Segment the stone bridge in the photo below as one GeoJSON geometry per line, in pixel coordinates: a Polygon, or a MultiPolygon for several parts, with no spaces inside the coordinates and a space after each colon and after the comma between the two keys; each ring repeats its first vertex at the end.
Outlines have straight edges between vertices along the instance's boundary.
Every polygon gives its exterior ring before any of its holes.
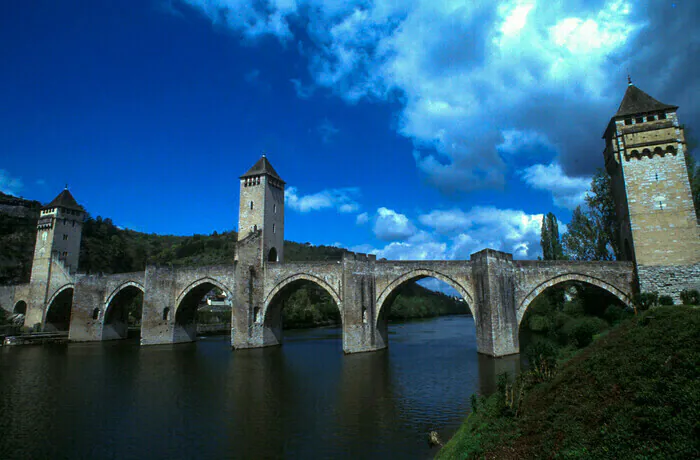
{"type": "Polygon", "coordinates": [[[387,321],[390,306],[400,286],[427,277],[433,277],[445,282],[460,293],[474,318],[479,352],[496,357],[519,352],[518,329],[524,315],[532,301],[546,289],[563,282],[576,281],[596,286],[611,293],[626,305],[630,305],[635,282],[633,262],[514,261],[510,254],[488,249],[473,254],[469,260],[445,261],[396,261],[378,260],[372,255],[347,253],[339,261],[277,263],[264,261],[258,246],[262,241],[259,234],[241,241],[233,264],[192,268],[175,268],[149,267],[143,272],[112,275],[79,275],[70,280],[57,280],[46,287],[45,302],[32,308],[32,293],[28,285],[0,289],[0,306],[29,305],[29,323],[51,324],[52,311],[63,309],[72,296],[72,305],[64,322],[53,320],[58,329],[69,320],[69,338],[73,341],[95,341],[125,338],[127,333],[126,303],[143,292],[141,331],[141,345],[178,343],[193,341],[196,336],[195,311],[203,296],[216,286],[233,299],[231,338],[232,346],[237,349],[281,345],[282,310],[287,294],[302,282],[312,282],[323,288],[336,303],[341,315],[343,350],[348,353],[378,350],[388,346],[387,321]]]}

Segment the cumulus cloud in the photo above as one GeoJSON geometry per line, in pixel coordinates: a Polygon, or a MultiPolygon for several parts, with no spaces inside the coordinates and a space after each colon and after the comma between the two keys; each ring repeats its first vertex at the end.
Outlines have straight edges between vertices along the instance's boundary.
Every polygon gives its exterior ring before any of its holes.
{"type": "Polygon", "coordinates": [[[406,239],[416,234],[417,229],[413,223],[404,215],[384,207],[377,209],[373,230],[376,237],[381,240],[388,241],[396,240],[401,241],[406,239]]]}
{"type": "Polygon", "coordinates": [[[356,200],[360,193],[358,188],[349,188],[327,189],[314,194],[304,195],[299,195],[297,187],[291,186],[286,188],[285,193],[285,205],[293,210],[304,213],[328,209],[334,209],[342,213],[350,213],[355,212],[360,208],[359,204],[356,200]]]}
{"type": "Polygon", "coordinates": [[[369,216],[367,212],[363,212],[363,213],[357,215],[356,220],[356,224],[358,225],[362,225],[366,224],[369,220],[369,216]]]}
{"type": "Polygon", "coordinates": [[[526,184],[534,188],[540,190],[548,191],[552,193],[554,205],[572,210],[577,206],[583,204],[590,187],[591,177],[582,178],[574,177],[570,177],[566,175],[559,164],[554,163],[549,165],[537,164],[526,168],[521,175],[526,184]]]}
{"type": "Polygon", "coordinates": [[[541,230],[542,214],[528,214],[520,210],[506,209],[500,209],[493,207],[475,207],[466,212],[459,209],[445,210],[436,210],[420,216],[419,221],[439,234],[450,237],[450,247],[447,258],[454,259],[467,259],[473,253],[485,248],[501,250],[512,253],[519,258],[535,258],[541,251],[539,243],[541,230]]]}
{"type": "Polygon", "coordinates": [[[13,177],[6,171],[0,169],[0,192],[13,195],[18,195],[23,186],[21,179],[13,177]]]}
{"type": "MultiPolygon", "coordinates": [[[[586,177],[602,164],[600,134],[623,96],[627,68],[646,91],[663,101],[675,103],[693,99],[699,88],[695,65],[700,33],[691,21],[700,15],[700,1],[662,4],[648,0],[598,0],[593,2],[525,0],[478,1],[390,0],[268,0],[260,3],[241,0],[183,0],[206,15],[217,25],[225,25],[249,40],[265,35],[276,36],[281,42],[302,41],[311,83],[303,87],[298,80],[294,83],[301,98],[309,93],[300,88],[326,89],[352,104],[362,99],[400,102],[397,130],[413,142],[414,161],[429,183],[446,193],[502,186],[511,167],[557,162],[568,177],[586,177]],[[526,142],[512,143],[513,133],[526,142]],[[305,29],[293,36],[299,25],[305,29]],[[548,148],[533,149],[535,143],[548,148]]],[[[685,104],[686,122],[698,119],[698,105],[685,104]]]]}

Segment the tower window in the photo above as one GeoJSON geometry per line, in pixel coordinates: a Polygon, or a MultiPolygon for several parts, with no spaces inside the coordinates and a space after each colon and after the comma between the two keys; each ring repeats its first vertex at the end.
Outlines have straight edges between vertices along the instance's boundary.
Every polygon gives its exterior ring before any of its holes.
{"type": "Polygon", "coordinates": [[[666,207],[665,206],[663,202],[664,201],[659,201],[659,209],[662,210],[666,207]]]}
{"type": "Polygon", "coordinates": [[[658,117],[659,117],[659,120],[665,120],[667,118],[665,113],[660,113],[658,117]]]}
{"type": "Polygon", "coordinates": [[[63,240],[66,241],[68,240],[68,236],[67,234],[63,234],[63,240]]]}
{"type": "Polygon", "coordinates": [[[170,318],[170,309],[171,308],[167,307],[163,310],[162,319],[164,321],[168,321],[170,318]]]}
{"type": "Polygon", "coordinates": [[[647,117],[647,121],[655,121],[656,119],[656,115],[655,115],[651,114],[653,115],[648,115],[647,117]]]}
{"type": "Polygon", "coordinates": [[[254,202],[252,201],[251,200],[249,204],[250,210],[253,210],[254,208],[254,202]]]}
{"type": "Polygon", "coordinates": [[[632,124],[632,120],[631,118],[627,118],[624,120],[624,124],[626,125],[630,125],[632,124]]]}
{"type": "Polygon", "coordinates": [[[98,320],[100,311],[99,308],[95,308],[93,311],[92,318],[94,320],[98,320]]]}
{"type": "Polygon", "coordinates": [[[635,122],[635,123],[640,124],[638,123],[643,123],[644,121],[643,117],[636,117],[635,122]]]}
{"type": "Polygon", "coordinates": [[[273,223],[273,233],[276,233],[276,224],[273,223]]]}
{"type": "Polygon", "coordinates": [[[276,204],[273,204],[273,213],[276,213],[277,212],[277,208],[276,204]]]}

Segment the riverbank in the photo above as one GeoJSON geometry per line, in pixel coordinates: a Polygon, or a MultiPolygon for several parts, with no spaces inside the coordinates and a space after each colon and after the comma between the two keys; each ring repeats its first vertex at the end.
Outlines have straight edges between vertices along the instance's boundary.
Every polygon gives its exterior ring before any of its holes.
{"type": "Polygon", "coordinates": [[[674,306],[657,308],[625,321],[576,355],[550,378],[529,388],[502,381],[499,390],[489,398],[473,398],[471,414],[453,437],[437,455],[438,459],[467,458],[500,458],[507,459],[569,457],[604,458],[700,458],[700,441],[697,435],[697,421],[700,411],[700,308],[674,306]]]}

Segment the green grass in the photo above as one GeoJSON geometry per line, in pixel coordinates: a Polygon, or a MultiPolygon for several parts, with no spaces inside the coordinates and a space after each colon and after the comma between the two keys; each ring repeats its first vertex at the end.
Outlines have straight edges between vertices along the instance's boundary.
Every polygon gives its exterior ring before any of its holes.
{"type": "Polygon", "coordinates": [[[503,408],[503,398],[499,393],[480,401],[475,412],[470,415],[458,432],[438,454],[441,459],[464,458],[592,458],[609,459],[700,458],[700,308],[674,306],[656,308],[622,323],[566,362],[551,381],[537,385],[525,394],[518,417],[503,408]]]}

